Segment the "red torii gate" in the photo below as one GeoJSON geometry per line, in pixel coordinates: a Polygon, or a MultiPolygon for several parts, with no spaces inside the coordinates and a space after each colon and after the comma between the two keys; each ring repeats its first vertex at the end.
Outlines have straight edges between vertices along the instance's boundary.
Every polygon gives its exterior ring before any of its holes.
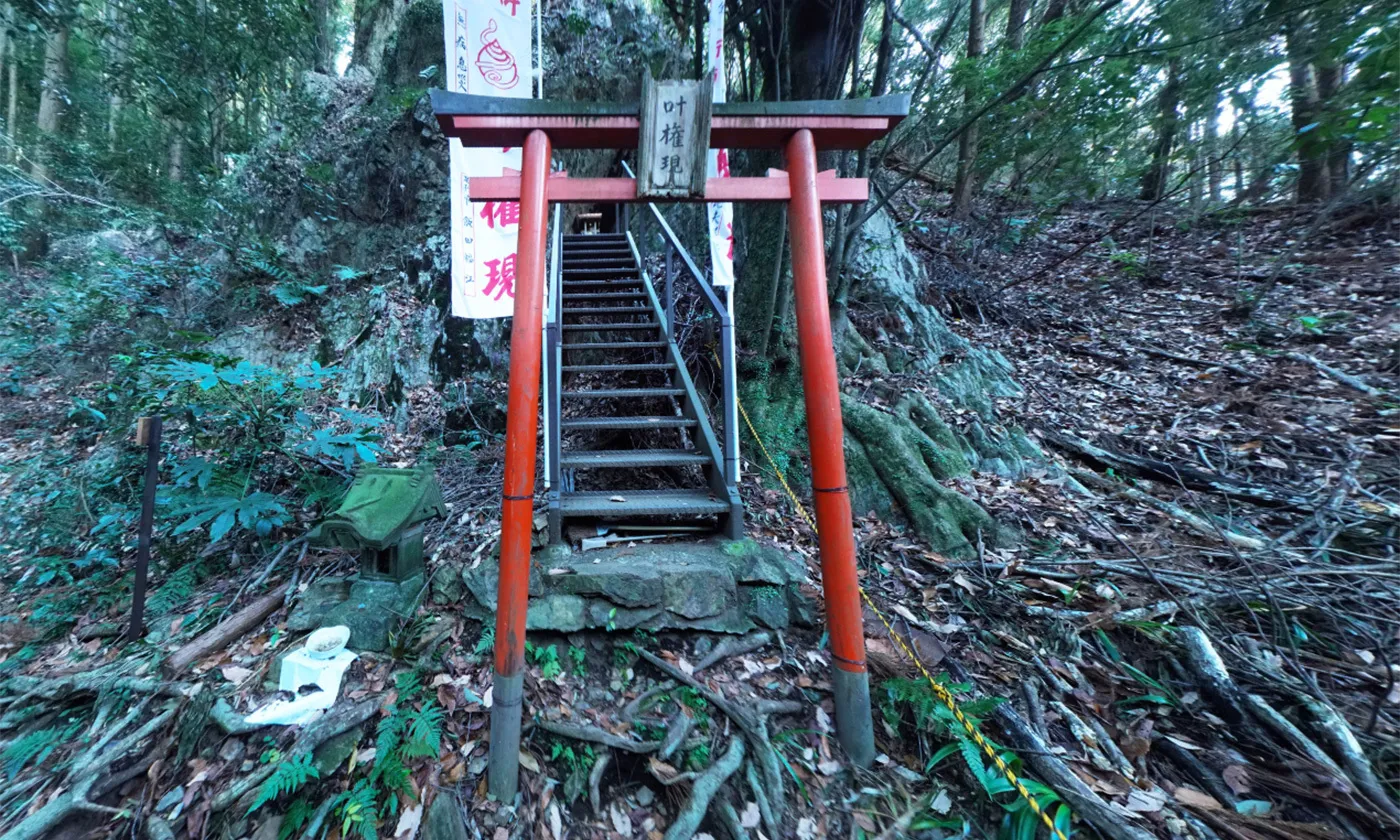
{"type": "MultiPolygon", "coordinates": [[[[869,193],[866,179],[842,178],[817,170],[817,150],[861,149],[887,134],[909,112],[907,94],[862,100],[772,103],[724,103],[713,106],[709,138],[710,148],[784,149],[788,171],[770,170],[766,176],[707,179],[703,196],[685,201],[788,201],[798,334],[824,594],[833,662],[833,685],[838,739],[854,763],[867,766],[875,755],[851,509],[846,483],[839,387],[829,314],[821,202],[865,202],[869,193]]],[[[512,800],[517,790],[537,439],[548,202],[610,203],[666,200],[640,197],[634,179],[549,177],[552,149],[637,149],[641,127],[638,105],[491,98],[433,90],[430,98],[442,132],[469,147],[523,147],[521,175],[471,179],[471,199],[521,202],[511,346],[491,734],[489,789],[500,801],[512,800]]]]}

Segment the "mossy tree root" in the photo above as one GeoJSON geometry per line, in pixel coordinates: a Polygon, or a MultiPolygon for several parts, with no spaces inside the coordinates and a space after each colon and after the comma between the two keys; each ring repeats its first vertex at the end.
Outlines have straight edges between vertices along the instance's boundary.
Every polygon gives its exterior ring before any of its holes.
{"type": "Polygon", "coordinates": [[[969,460],[959,445],[956,435],[944,424],[933,407],[920,395],[907,396],[890,412],[880,411],[844,394],[842,404],[845,427],[858,447],[850,447],[856,457],[864,456],[871,471],[902,509],[913,527],[936,551],[954,557],[975,556],[979,530],[987,542],[995,542],[997,530],[994,520],[979,505],[955,491],[943,486],[940,481],[969,471],[969,460]]]}

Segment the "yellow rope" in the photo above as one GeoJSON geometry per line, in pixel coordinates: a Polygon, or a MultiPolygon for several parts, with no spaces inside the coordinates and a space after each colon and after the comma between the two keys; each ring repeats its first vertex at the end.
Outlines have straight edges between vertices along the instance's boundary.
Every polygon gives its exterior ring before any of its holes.
{"type": "MultiPolygon", "coordinates": [[[[894,629],[890,622],[864,589],[860,587],[860,594],[864,602],[880,620],[891,639],[912,662],[928,682],[933,693],[949,710],[971,738],[982,750],[1030,808],[1048,828],[1055,840],[1069,840],[1016,774],[1000,756],[971,720],[963,713],[951,692],[936,681],[912,649],[894,629]]],[[[758,434],[741,400],[736,395],[737,406],[751,435],[789,497],[794,507],[815,533],[816,525],[803,504],[787,481],[782,471],[758,434]]]]}

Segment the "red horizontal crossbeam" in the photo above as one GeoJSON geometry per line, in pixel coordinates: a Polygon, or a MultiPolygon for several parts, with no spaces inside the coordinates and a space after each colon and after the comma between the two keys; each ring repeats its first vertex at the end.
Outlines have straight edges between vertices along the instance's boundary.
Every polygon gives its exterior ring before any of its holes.
{"type": "MultiPolygon", "coordinates": [[[[628,178],[579,178],[555,176],[547,180],[547,197],[549,201],[560,202],[614,203],[640,201],[667,201],[662,198],[639,199],[635,180],[628,178]]],[[[712,178],[707,180],[704,202],[767,201],[788,201],[791,197],[790,181],[784,172],[781,177],[748,177],[712,178]]],[[[478,177],[470,179],[469,192],[472,201],[513,201],[519,199],[521,178],[515,174],[497,177],[478,177]]],[[[863,178],[818,177],[820,201],[832,203],[853,203],[866,201],[868,197],[868,181],[863,178]]]]}
{"type": "MultiPolygon", "coordinates": [[[[474,147],[514,147],[522,145],[526,134],[535,129],[546,131],[556,149],[613,148],[628,149],[638,147],[639,119],[634,116],[484,115],[458,115],[439,115],[439,123],[444,133],[474,147]]],[[[711,121],[710,148],[752,149],[779,148],[799,129],[811,130],[818,149],[861,149],[887,134],[894,123],[890,117],[852,116],[714,116],[711,121]]]]}

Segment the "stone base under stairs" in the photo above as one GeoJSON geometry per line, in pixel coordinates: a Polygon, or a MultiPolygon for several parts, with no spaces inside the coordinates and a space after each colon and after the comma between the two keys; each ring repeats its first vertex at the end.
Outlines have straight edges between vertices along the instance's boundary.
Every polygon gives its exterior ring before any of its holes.
{"type": "MultiPolygon", "coordinates": [[[[801,588],[812,583],[800,558],[750,541],[714,540],[702,543],[640,544],[577,553],[562,545],[538,550],[533,557],[527,629],[570,633],[587,629],[627,631],[637,628],[649,630],[684,629],[743,634],[758,628],[781,629],[794,625],[811,626],[818,620],[817,605],[801,588]]],[[[494,558],[461,573],[466,614],[483,620],[495,615],[498,566],[494,558]]],[[[436,597],[451,597],[456,587],[435,585],[436,597]]]]}

